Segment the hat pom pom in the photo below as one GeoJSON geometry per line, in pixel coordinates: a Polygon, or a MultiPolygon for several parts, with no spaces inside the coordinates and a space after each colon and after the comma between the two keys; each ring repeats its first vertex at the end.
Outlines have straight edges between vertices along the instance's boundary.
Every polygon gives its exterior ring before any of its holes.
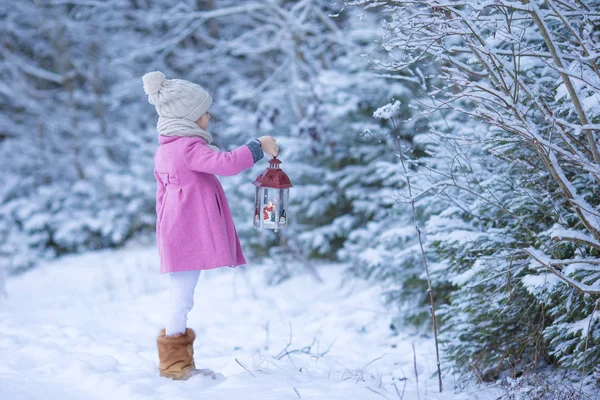
{"type": "Polygon", "coordinates": [[[166,79],[165,74],[159,71],[155,71],[147,73],[143,76],[143,84],[145,93],[150,96],[155,95],[159,91],[163,84],[166,79]]]}

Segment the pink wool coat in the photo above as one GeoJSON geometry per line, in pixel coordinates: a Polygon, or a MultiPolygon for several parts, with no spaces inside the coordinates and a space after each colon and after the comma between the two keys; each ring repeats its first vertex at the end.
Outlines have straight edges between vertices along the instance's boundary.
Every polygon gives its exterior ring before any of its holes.
{"type": "Polygon", "coordinates": [[[254,160],[250,148],[245,145],[230,152],[221,152],[210,149],[202,139],[193,137],[169,136],[159,135],[159,146],[154,155],[155,167],[154,173],[157,181],[156,206],[157,219],[156,228],[156,236],[160,262],[160,273],[209,269],[226,266],[233,267],[246,263],[225,195],[221,185],[215,175],[234,175],[253,166],[254,160]]]}

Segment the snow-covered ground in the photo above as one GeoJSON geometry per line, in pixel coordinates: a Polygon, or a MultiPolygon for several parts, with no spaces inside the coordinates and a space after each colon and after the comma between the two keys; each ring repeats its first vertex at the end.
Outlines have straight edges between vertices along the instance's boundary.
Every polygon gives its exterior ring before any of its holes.
{"type": "Polygon", "coordinates": [[[168,276],[158,274],[158,256],[154,247],[135,247],[117,251],[107,250],[66,257],[43,265],[21,276],[10,278],[7,283],[8,298],[0,300],[0,399],[228,399],[421,399],[496,399],[502,392],[493,388],[456,394],[452,377],[445,379],[445,393],[437,393],[434,341],[405,335],[391,336],[386,308],[380,303],[377,288],[356,279],[342,286],[341,265],[322,265],[319,270],[325,283],[318,283],[305,274],[277,286],[264,285],[262,267],[252,264],[236,269],[224,268],[202,272],[195,294],[195,306],[189,316],[188,325],[196,330],[195,357],[198,368],[210,368],[218,373],[217,381],[200,375],[182,383],[160,378],[157,371],[156,335],[163,326],[168,296],[168,276]],[[416,360],[418,378],[415,373],[413,356],[416,360]]]}

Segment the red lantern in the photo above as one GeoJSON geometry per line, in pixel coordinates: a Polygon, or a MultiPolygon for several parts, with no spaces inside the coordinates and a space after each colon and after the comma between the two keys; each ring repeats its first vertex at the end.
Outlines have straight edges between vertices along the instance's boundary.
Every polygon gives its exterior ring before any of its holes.
{"type": "Polygon", "coordinates": [[[264,228],[277,230],[287,226],[288,222],[287,208],[289,199],[289,188],[293,187],[288,176],[280,167],[281,161],[274,157],[269,162],[269,167],[259,175],[253,183],[256,187],[255,199],[254,222],[255,228],[264,228]]]}

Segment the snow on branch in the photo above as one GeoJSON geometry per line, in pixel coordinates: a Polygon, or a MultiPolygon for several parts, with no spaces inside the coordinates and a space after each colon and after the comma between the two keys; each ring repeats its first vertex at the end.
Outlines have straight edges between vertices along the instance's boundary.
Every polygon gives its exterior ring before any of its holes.
{"type": "Polygon", "coordinates": [[[400,101],[396,101],[393,103],[389,103],[379,108],[373,113],[373,117],[383,119],[389,119],[393,117],[397,114],[400,108],[401,103],[400,101]]]}
{"type": "Polygon", "coordinates": [[[525,252],[539,263],[543,267],[556,276],[561,280],[582,294],[600,295],[600,285],[588,285],[577,281],[565,275],[555,267],[556,263],[549,257],[536,249],[530,248],[525,250],[525,252]]]}
{"type": "Polygon", "coordinates": [[[600,250],[600,242],[593,238],[581,232],[574,231],[570,230],[558,229],[550,231],[550,235],[553,240],[564,241],[568,241],[582,244],[590,246],[600,250]]]}

